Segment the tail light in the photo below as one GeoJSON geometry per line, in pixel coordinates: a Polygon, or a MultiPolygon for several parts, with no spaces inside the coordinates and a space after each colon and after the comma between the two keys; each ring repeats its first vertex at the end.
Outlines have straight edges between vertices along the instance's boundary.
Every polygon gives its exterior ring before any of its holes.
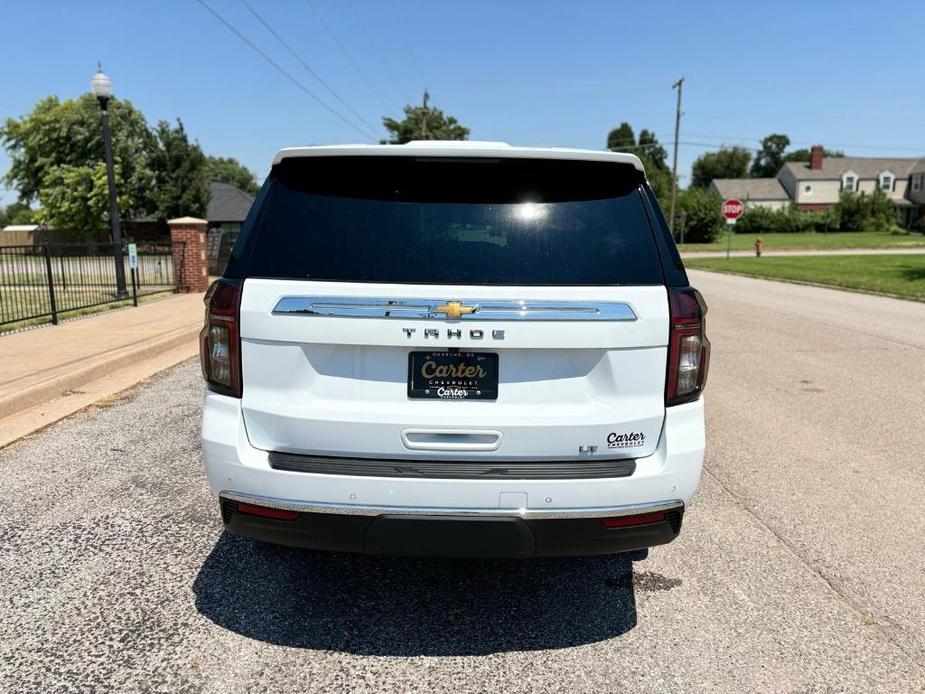
{"type": "Polygon", "coordinates": [[[703,390],[707,376],[710,354],[710,344],[705,333],[705,315],[708,309],[699,292],[691,288],[669,288],[670,326],[666,391],[665,399],[667,407],[697,399],[703,390]]]}
{"type": "Polygon", "coordinates": [[[206,304],[204,326],[200,333],[200,354],[203,377],[211,390],[234,397],[241,397],[242,391],[239,316],[242,282],[238,280],[221,279],[212,283],[203,300],[206,304]]]}

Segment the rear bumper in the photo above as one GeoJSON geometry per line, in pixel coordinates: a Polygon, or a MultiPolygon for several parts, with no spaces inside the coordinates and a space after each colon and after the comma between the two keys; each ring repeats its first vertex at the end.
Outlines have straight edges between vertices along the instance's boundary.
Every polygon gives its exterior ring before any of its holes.
{"type": "MultiPolygon", "coordinates": [[[[487,548],[495,531],[527,538],[514,549],[492,550],[496,556],[513,556],[618,552],[668,542],[677,535],[670,522],[650,528],[602,528],[599,518],[640,512],[659,504],[683,510],[689,507],[700,480],[704,448],[703,400],[668,408],[656,452],[649,456],[637,458],[631,475],[622,477],[522,479],[458,479],[411,476],[395,477],[339,474],[273,469],[268,452],[255,448],[249,443],[239,400],[207,391],[203,410],[202,433],[203,456],[209,483],[215,497],[298,511],[307,525],[279,526],[280,521],[230,516],[225,523],[231,532],[268,541],[314,548],[422,554],[428,535],[477,538],[487,548]],[[413,549],[376,544],[386,529],[389,535],[414,538],[413,549]],[[331,540],[320,538],[318,528],[329,528],[331,540]],[[485,534],[477,528],[494,528],[485,534]]],[[[464,539],[454,539],[462,547],[466,546],[464,539]]]]}
{"type": "MultiPolygon", "coordinates": [[[[407,556],[520,558],[550,556],[575,556],[609,554],[646,548],[670,542],[679,535],[684,509],[680,502],[651,505],[644,508],[611,510],[615,515],[626,516],[661,509],[658,520],[628,527],[607,528],[598,517],[567,517],[549,518],[497,513],[472,514],[409,512],[364,515],[313,510],[299,512],[297,517],[288,519],[268,518],[239,511],[238,501],[266,505],[268,500],[236,495],[237,501],[224,494],[221,499],[222,517],[227,530],[237,535],[277,544],[319,550],[407,556]]],[[[289,510],[300,508],[296,503],[281,504],[289,510]]]]}

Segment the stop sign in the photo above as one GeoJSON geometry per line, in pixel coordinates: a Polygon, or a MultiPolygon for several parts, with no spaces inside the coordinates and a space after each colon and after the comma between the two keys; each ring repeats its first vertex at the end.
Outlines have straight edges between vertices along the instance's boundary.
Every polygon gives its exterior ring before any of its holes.
{"type": "Polygon", "coordinates": [[[721,210],[722,214],[728,222],[733,222],[743,215],[745,208],[744,203],[738,199],[728,199],[723,202],[721,210]]]}

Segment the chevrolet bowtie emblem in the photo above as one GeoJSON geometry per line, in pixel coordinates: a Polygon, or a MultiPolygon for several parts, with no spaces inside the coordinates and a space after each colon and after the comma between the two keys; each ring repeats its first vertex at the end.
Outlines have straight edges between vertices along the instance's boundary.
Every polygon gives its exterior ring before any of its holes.
{"type": "Polygon", "coordinates": [[[456,319],[465,314],[472,314],[479,306],[470,306],[464,305],[460,302],[456,301],[448,301],[446,304],[438,306],[434,309],[435,313],[441,313],[445,314],[447,318],[456,319]]]}

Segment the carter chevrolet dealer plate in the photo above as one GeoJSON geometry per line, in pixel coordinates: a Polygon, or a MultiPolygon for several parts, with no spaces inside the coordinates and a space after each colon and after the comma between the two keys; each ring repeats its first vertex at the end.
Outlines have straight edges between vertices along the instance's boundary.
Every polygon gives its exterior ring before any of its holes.
{"type": "Polygon", "coordinates": [[[498,388],[498,357],[497,353],[476,352],[421,351],[409,353],[408,397],[414,398],[456,400],[477,399],[497,400],[498,388]]]}

